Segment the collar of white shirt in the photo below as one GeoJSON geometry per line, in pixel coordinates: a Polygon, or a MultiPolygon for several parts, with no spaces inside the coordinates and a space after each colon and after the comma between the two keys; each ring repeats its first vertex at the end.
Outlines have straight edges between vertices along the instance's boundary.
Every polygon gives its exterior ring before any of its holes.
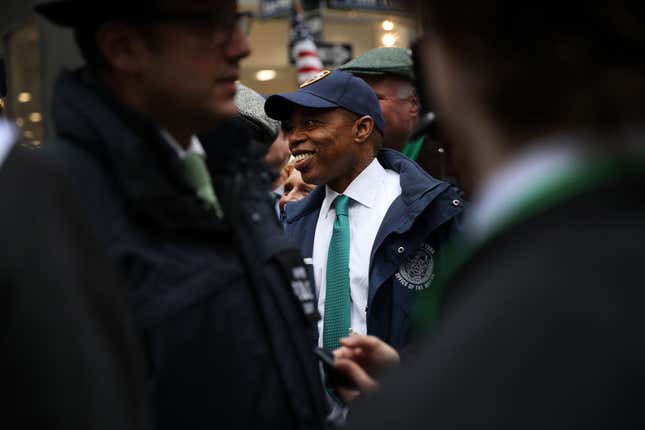
{"type": "Polygon", "coordinates": [[[500,169],[487,177],[477,192],[470,212],[465,231],[468,238],[474,241],[485,240],[506,218],[527,197],[536,190],[568,173],[570,169],[576,167],[584,157],[584,151],[576,142],[575,138],[567,136],[559,136],[533,142],[526,145],[526,149],[517,155],[500,169]]]}
{"type": "Polygon", "coordinates": [[[1,166],[13,146],[16,140],[17,134],[15,129],[10,123],[0,120],[0,164],[1,166]]]}
{"type": "MultiPolygon", "coordinates": [[[[352,200],[365,207],[370,208],[374,206],[377,195],[375,191],[375,184],[381,183],[387,174],[386,170],[382,166],[376,158],[349,184],[343,195],[347,196],[352,200]]],[[[330,208],[335,199],[339,194],[328,186],[326,186],[326,195],[321,207],[321,212],[325,218],[329,215],[330,208]]]]}
{"type": "Polygon", "coordinates": [[[180,159],[184,159],[188,154],[193,153],[197,154],[206,159],[206,154],[201,143],[196,135],[191,136],[190,146],[185,150],[169,132],[165,130],[161,130],[160,133],[163,138],[175,151],[180,159]]]}

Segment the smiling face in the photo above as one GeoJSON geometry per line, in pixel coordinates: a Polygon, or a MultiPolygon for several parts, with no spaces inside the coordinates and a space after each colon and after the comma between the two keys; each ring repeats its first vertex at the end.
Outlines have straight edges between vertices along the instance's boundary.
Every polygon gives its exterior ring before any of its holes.
{"type": "Polygon", "coordinates": [[[369,117],[359,118],[354,114],[342,109],[315,109],[296,107],[286,125],[291,153],[296,159],[295,168],[301,172],[302,178],[306,183],[318,185],[326,184],[341,194],[351,182],[374,159],[374,149],[369,137],[372,131],[373,123],[369,117]],[[369,122],[369,132],[363,129],[363,122],[369,122]]]}

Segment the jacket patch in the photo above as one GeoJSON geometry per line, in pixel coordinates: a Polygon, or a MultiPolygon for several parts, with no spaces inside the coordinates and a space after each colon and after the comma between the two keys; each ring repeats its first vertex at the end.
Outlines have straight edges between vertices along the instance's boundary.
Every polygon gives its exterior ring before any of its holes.
{"type": "Polygon", "coordinates": [[[434,262],[433,258],[435,251],[432,247],[424,243],[413,257],[402,263],[398,271],[395,276],[399,283],[411,290],[416,291],[420,291],[429,288],[435,277],[434,268],[434,262]]]}

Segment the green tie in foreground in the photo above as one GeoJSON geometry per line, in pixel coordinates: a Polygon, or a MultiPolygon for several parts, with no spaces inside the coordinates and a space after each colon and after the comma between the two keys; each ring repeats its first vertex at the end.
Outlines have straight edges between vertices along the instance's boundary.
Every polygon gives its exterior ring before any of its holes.
{"type": "Polygon", "coordinates": [[[339,347],[339,339],[348,335],[351,319],[349,268],[350,236],[348,214],[349,197],[340,194],[334,201],[336,216],[333,228],[333,233],[329,244],[326,274],[326,290],[323,329],[323,346],[329,350],[333,350],[339,347]]]}
{"type": "Polygon", "coordinates": [[[210,175],[203,157],[195,153],[188,153],[183,161],[187,181],[193,186],[198,196],[212,207],[218,218],[223,218],[223,211],[212,186],[210,175]]]}

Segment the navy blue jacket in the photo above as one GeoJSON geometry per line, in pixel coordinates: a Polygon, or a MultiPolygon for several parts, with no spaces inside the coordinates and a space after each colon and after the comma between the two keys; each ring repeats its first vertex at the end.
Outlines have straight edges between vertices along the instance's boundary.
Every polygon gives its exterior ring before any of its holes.
{"type": "MultiPolygon", "coordinates": [[[[377,157],[383,167],[399,173],[402,193],[391,205],[381,225],[371,253],[367,318],[367,333],[375,335],[400,350],[408,343],[410,331],[410,319],[415,299],[425,288],[432,288],[435,275],[434,254],[459,230],[464,203],[456,190],[447,183],[434,178],[398,151],[383,148],[377,157]]],[[[318,186],[306,199],[286,205],[286,231],[300,246],[305,259],[312,258],[315,231],[320,209],[325,196],[325,186],[318,186]]],[[[314,270],[309,266],[312,279],[314,270]]]]}

